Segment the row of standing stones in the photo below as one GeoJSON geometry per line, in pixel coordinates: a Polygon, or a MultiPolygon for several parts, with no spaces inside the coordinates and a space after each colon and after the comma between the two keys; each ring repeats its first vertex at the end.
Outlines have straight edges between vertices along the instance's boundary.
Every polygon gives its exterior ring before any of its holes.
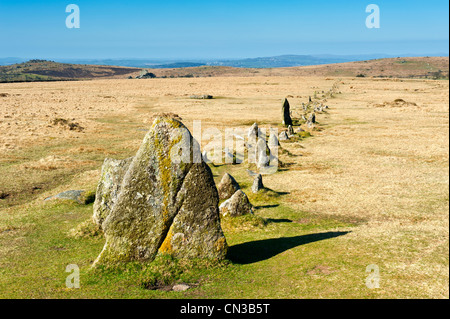
{"type": "MultiPolygon", "coordinates": [[[[186,127],[178,120],[168,117],[157,117],[145,137],[135,157],[119,160],[107,158],[104,162],[95,198],[93,220],[104,232],[106,240],[103,250],[94,262],[94,266],[114,264],[121,262],[136,261],[152,261],[158,253],[171,255],[176,258],[204,258],[220,260],[225,258],[228,246],[220,224],[220,216],[234,217],[253,213],[251,203],[236,181],[230,174],[226,173],[216,188],[211,170],[202,158],[199,163],[173,162],[170,157],[172,147],[178,143],[189,143],[191,152],[190,159],[194,156],[192,152],[199,146],[186,127]],[[189,134],[177,134],[176,130],[181,128],[189,134]],[[218,206],[220,200],[225,200],[222,204],[218,206]]],[[[266,166],[270,157],[270,146],[280,146],[278,141],[293,134],[291,115],[287,98],[282,106],[283,124],[289,128],[278,136],[271,134],[268,143],[259,138],[256,139],[257,167],[266,166]]],[[[255,194],[264,188],[261,174],[256,174],[251,189],[255,194]]],[[[258,137],[261,133],[255,122],[248,132],[248,138],[258,137]]],[[[307,122],[315,122],[314,116],[307,122]]]]}

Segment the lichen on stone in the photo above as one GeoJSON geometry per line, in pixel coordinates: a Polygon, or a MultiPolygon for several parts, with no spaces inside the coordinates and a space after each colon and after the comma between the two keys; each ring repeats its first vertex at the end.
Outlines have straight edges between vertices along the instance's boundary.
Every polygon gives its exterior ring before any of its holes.
{"type": "Polygon", "coordinates": [[[218,210],[218,196],[211,171],[205,163],[175,162],[171,156],[171,148],[180,143],[189,145],[192,159],[192,147],[195,141],[190,133],[182,123],[174,119],[158,117],[154,121],[135,157],[131,161],[120,185],[121,189],[112,208],[102,225],[106,238],[106,243],[94,265],[126,261],[152,261],[157,253],[174,255],[179,258],[190,258],[188,257],[223,259],[226,253],[226,241],[221,228],[218,210]],[[180,134],[184,130],[189,134],[180,134]]]}

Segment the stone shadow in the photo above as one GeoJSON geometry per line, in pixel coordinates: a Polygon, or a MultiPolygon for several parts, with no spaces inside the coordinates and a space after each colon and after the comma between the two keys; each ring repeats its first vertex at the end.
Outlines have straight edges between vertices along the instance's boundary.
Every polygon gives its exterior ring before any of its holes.
{"type": "Polygon", "coordinates": [[[340,232],[328,232],[288,237],[275,238],[253,241],[239,244],[229,247],[227,257],[230,260],[234,263],[241,264],[250,264],[271,258],[285,251],[301,245],[342,236],[350,232],[348,231],[344,231],[340,232]]]}

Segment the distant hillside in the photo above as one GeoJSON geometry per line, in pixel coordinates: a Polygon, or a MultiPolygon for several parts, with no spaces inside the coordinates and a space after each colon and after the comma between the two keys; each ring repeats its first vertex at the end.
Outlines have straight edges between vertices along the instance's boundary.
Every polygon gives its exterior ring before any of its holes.
{"type": "MultiPolygon", "coordinates": [[[[291,67],[265,68],[247,68],[223,66],[210,66],[206,65],[191,67],[179,67],[178,63],[168,64],[164,67],[160,65],[143,69],[159,78],[191,77],[246,76],[313,76],[364,77],[399,78],[449,79],[449,57],[410,57],[408,58],[391,58],[340,63],[291,67]]],[[[136,68],[112,66],[73,64],[60,63],[42,60],[31,60],[27,62],[5,66],[0,66],[0,82],[48,81],[77,80],[104,78],[136,78],[141,74],[142,68],[136,68]]]]}
{"type": "Polygon", "coordinates": [[[235,60],[226,60],[207,63],[210,65],[215,65],[236,67],[245,68],[271,68],[288,67],[313,65],[348,62],[351,61],[360,60],[361,58],[348,57],[344,56],[324,56],[302,55],[280,55],[282,56],[265,57],[251,58],[235,60]]]}
{"type": "Polygon", "coordinates": [[[227,76],[327,76],[360,77],[405,78],[449,79],[449,57],[410,57],[408,58],[391,58],[332,64],[295,67],[269,68],[240,68],[224,66],[203,66],[191,68],[157,69],[147,69],[158,77],[204,77],[227,76]]]}
{"type": "Polygon", "coordinates": [[[97,78],[113,78],[127,75],[131,73],[141,71],[137,68],[132,68],[108,66],[88,65],[83,65],[59,63],[51,61],[41,60],[35,59],[22,63],[4,66],[0,66],[0,82],[21,82],[44,81],[78,80],[97,78]]]}
{"type": "Polygon", "coordinates": [[[192,67],[196,67],[205,65],[205,63],[186,62],[173,62],[175,63],[171,63],[156,65],[152,67],[155,68],[181,68],[192,67]]]}

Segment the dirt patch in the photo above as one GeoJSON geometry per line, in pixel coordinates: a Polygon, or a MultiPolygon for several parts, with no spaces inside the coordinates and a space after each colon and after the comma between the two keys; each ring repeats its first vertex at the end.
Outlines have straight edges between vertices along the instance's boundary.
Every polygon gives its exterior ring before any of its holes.
{"type": "Polygon", "coordinates": [[[394,101],[390,102],[385,102],[380,104],[376,104],[373,106],[378,107],[392,107],[390,108],[399,107],[404,107],[417,106],[417,104],[413,102],[408,102],[404,100],[399,98],[400,99],[395,99],[394,101]]]}
{"type": "Polygon", "coordinates": [[[95,163],[94,161],[86,160],[82,161],[69,158],[71,157],[50,155],[35,162],[27,163],[23,164],[21,168],[28,169],[32,169],[48,171],[49,170],[54,170],[64,168],[73,168],[85,165],[90,165],[95,163]]]}
{"type": "Polygon", "coordinates": [[[56,118],[50,121],[50,122],[52,126],[54,126],[61,127],[61,128],[73,131],[77,131],[80,132],[84,130],[84,127],[80,126],[80,124],[72,121],[76,119],[69,120],[61,118],[56,118]]]}
{"type": "Polygon", "coordinates": [[[306,274],[311,276],[316,275],[329,275],[334,272],[329,266],[325,265],[316,265],[315,267],[307,271],[306,274]]]}
{"type": "Polygon", "coordinates": [[[61,151],[63,152],[60,153],[73,154],[79,154],[83,153],[88,154],[94,153],[98,154],[111,155],[115,155],[119,153],[114,151],[113,151],[100,147],[80,146],[61,151]]]}

